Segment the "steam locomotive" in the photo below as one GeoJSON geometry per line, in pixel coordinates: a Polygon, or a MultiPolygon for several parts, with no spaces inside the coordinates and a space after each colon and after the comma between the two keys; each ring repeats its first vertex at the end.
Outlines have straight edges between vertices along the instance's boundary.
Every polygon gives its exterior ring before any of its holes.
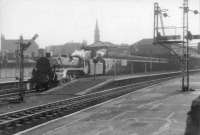
{"type": "MultiPolygon", "coordinates": [[[[143,46],[142,45],[133,48],[125,47],[109,47],[103,46],[91,47],[85,48],[81,50],[76,50],[71,56],[65,57],[42,57],[37,60],[35,68],[33,71],[31,80],[33,87],[39,89],[43,88],[44,89],[48,89],[49,87],[57,85],[61,81],[68,81],[78,77],[94,75],[111,75],[130,74],[142,72],[163,71],[180,70],[181,66],[180,61],[176,56],[172,55],[170,51],[167,51],[158,46],[148,45],[143,46]],[[128,53],[132,49],[133,54],[128,53]]],[[[190,56],[190,62],[189,67],[192,69],[200,67],[200,58],[196,56],[190,56]]]]}
{"type": "Polygon", "coordinates": [[[30,80],[31,86],[31,88],[37,89],[38,91],[41,90],[45,90],[49,89],[49,88],[57,85],[58,83],[57,76],[55,71],[56,67],[56,61],[55,61],[52,59],[45,57],[40,57],[36,62],[35,68],[32,71],[32,76],[30,80]]]}

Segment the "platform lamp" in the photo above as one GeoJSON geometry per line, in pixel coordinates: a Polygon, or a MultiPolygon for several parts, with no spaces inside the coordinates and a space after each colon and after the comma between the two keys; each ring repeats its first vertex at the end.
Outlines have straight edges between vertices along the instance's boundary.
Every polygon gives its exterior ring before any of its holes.
{"type": "Polygon", "coordinates": [[[19,45],[19,63],[20,61],[19,68],[20,72],[19,83],[19,91],[20,89],[19,94],[19,101],[22,102],[24,101],[24,97],[25,91],[23,82],[24,80],[24,52],[31,44],[31,42],[35,40],[38,36],[38,34],[35,34],[32,38],[32,39],[27,42],[24,42],[23,37],[24,36],[20,36],[20,39],[18,43],[19,45]]]}

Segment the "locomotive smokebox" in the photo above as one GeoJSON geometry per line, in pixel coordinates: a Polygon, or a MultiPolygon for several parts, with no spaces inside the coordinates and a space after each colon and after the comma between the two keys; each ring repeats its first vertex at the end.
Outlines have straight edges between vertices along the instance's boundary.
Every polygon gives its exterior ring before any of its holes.
{"type": "Polygon", "coordinates": [[[51,53],[49,52],[47,52],[46,55],[47,58],[51,57],[51,53]]]}

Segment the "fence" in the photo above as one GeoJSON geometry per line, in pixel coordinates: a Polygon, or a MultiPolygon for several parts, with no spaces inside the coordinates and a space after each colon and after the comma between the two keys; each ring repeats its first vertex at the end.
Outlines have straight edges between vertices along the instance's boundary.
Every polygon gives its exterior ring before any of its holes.
{"type": "MultiPolygon", "coordinates": [[[[0,82],[2,81],[17,80],[15,79],[19,78],[19,69],[12,67],[14,68],[7,68],[3,67],[5,68],[0,68],[0,82]]],[[[30,78],[31,76],[32,71],[33,67],[25,67],[24,70],[24,77],[26,78],[30,78]]]]}

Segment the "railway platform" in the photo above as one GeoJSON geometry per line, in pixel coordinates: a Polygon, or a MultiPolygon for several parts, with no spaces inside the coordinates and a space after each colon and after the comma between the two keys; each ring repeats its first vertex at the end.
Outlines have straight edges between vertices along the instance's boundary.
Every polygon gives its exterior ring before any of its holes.
{"type": "Polygon", "coordinates": [[[0,114],[11,112],[19,110],[36,106],[49,103],[54,102],[65,99],[74,97],[76,93],[94,86],[105,81],[108,78],[101,77],[97,77],[94,81],[93,78],[85,78],[74,80],[65,84],[59,86],[54,88],[47,91],[36,93],[38,92],[27,94],[26,94],[24,98],[24,102],[18,104],[14,103],[15,104],[10,104],[6,102],[0,102],[0,114]]]}
{"type": "Polygon", "coordinates": [[[191,86],[196,91],[188,92],[184,92],[180,91],[180,86],[181,82],[180,78],[173,79],[145,88],[139,90],[114,99],[108,101],[81,111],[77,112],[73,114],[56,119],[24,131],[17,133],[17,135],[83,135],[183,135],[185,129],[187,113],[189,111],[191,103],[193,99],[200,95],[200,73],[190,76],[191,86]]]}
{"type": "MultiPolygon", "coordinates": [[[[89,92],[93,92],[94,89],[103,85],[108,81],[121,78],[121,79],[128,78],[140,77],[145,75],[149,75],[158,73],[162,73],[160,72],[155,72],[151,73],[141,73],[129,75],[106,76],[96,76],[96,80],[92,77],[88,78],[84,78],[76,79],[72,81],[57,87],[41,93],[35,93],[27,94],[24,99],[24,102],[17,104],[9,104],[6,102],[0,102],[0,114],[11,112],[19,110],[36,106],[49,103],[51,102],[55,102],[61,100],[74,97],[75,96],[77,96],[89,93],[89,92]]],[[[6,84],[7,83],[10,81],[6,80],[6,84]]]]}
{"type": "MultiPolygon", "coordinates": [[[[149,75],[159,73],[161,72],[154,72],[152,73],[141,73],[129,75],[106,76],[96,76],[96,79],[92,78],[94,77],[87,78],[83,78],[72,80],[72,81],[54,88],[40,93],[31,93],[26,95],[24,99],[24,102],[17,104],[13,104],[7,103],[7,101],[4,102],[0,101],[0,114],[11,112],[15,111],[40,105],[45,104],[52,102],[56,102],[57,101],[62,100],[89,93],[89,92],[93,92],[94,89],[102,86],[108,82],[112,80],[122,78],[120,79],[129,78],[140,77],[145,75],[149,75]]],[[[12,82],[14,81],[9,81],[8,79],[4,81],[6,82],[0,82],[0,85],[6,83],[12,82]]]]}

